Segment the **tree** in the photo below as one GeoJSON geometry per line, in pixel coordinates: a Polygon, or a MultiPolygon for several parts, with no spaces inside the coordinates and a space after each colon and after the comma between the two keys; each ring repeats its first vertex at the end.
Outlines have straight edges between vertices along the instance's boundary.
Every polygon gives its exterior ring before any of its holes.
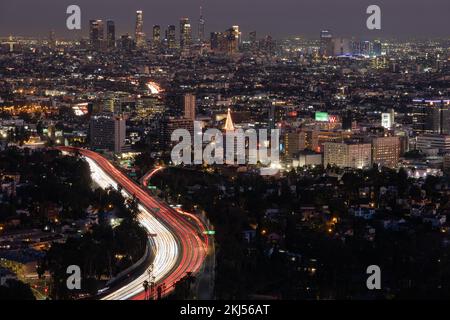
{"type": "Polygon", "coordinates": [[[22,282],[18,280],[8,279],[5,286],[0,286],[0,300],[36,300],[29,285],[22,282]]]}

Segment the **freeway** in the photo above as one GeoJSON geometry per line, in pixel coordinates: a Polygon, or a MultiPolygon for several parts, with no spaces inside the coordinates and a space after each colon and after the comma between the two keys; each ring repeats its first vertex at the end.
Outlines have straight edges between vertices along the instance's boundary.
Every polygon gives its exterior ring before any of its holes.
{"type": "MultiPolygon", "coordinates": [[[[197,228],[197,232],[204,235],[205,246],[205,250],[208,251],[209,243],[209,239],[207,235],[206,234],[207,229],[203,221],[193,214],[190,213],[185,211],[180,208],[175,208],[174,210],[180,214],[185,216],[188,221],[191,222],[195,223],[195,228],[197,228]]],[[[141,180],[141,184],[145,187],[148,187],[150,179],[158,172],[164,169],[164,167],[163,166],[159,166],[154,169],[150,170],[148,173],[143,176],[141,180]]],[[[162,201],[160,200],[156,200],[160,202],[162,201]]]]}
{"type": "MultiPolygon", "coordinates": [[[[93,180],[103,188],[111,186],[117,189],[119,184],[126,196],[134,196],[138,199],[140,212],[138,219],[148,232],[155,251],[155,258],[153,262],[153,274],[157,286],[161,285],[165,288],[162,294],[167,295],[173,291],[175,283],[185,276],[189,272],[196,274],[200,269],[205,259],[207,248],[197,228],[175,210],[162,201],[153,197],[145,190],[127,177],[104,157],[97,153],[90,150],[70,147],[58,147],[60,151],[80,153],[89,163],[93,180]]],[[[145,271],[129,283],[102,298],[106,300],[122,300],[126,299],[141,300],[146,297],[142,283],[150,277],[145,271]]]]}

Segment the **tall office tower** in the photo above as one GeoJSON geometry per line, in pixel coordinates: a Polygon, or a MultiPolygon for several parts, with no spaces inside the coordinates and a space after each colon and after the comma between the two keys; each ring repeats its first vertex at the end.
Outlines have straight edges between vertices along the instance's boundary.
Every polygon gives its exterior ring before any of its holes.
{"type": "Polygon", "coordinates": [[[234,26],[225,31],[226,50],[228,54],[233,54],[237,52],[239,48],[240,38],[241,35],[239,31],[239,26],[234,26]]]}
{"type": "Polygon", "coordinates": [[[322,30],[320,36],[320,45],[319,54],[323,56],[331,56],[333,53],[333,37],[330,31],[326,30],[322,30]]]}
{"type": "Polygon", "coordinates": [[[49,34],[49,43],[48,43],[50,48],[55,48],[56,46],[56,41],[55,34],[54,30],[51,30],[49,34]]]}
{"type": "Polygon", "coordinates": [[[181,18],[180,21],[180,48],[182,49],[187,48],[190,46],[191,42],[191,26],[188,18],[181,18]]]}
{"type": "Polygon", "coordinates": [[[373,56],[373,43],[369,41],[352,41],[352,48],[353,46],[352,52],[355,54],[366,56],[373,56]]]}
{"type": "Polygon", "coordinates": [[[203,43],[205,34],[205,21],[203,17],[203,13],[202,6],[200,6],[200,16],[198,22],[198,42],[203,43]]]}
{"type": "Polygon", "coordinates": [[[241,43],[241,32],[239,30],[239,26],[235,26],[237,25],[233,26],[232,25],[233,34],[235,43],[237,48],[238,48],[241,43]]]}
{"type": "Polygon", "coordinates": [[[272,130],[276,128],[278,123],[284,120],[286,113],[284,108],[273,103],[268,106],[268,117],[267,121],[269,126],[272,130]]]}
{"type": "Polygon", "coordinates": [[[342,118],[342,129],[345,130],[351,130],[353,125],[353,115],[351,110],[347,110],[344,114],[342,118]]]}
{"type": "Polygon", "coordinates": [[[380,165],[386,167],[393,168],[397,166],[399,162],[400,153],[401,147],[400,141],[400,137],[396,136],[391,137],[377,137],[372,140],[372,163],[380,165]]]}
{"type": "Polygon", "coordinates": [[[249,41],[252,47],[253,46],[255,45],[257,40],[257,36],[256,31],[253,31],[249,33],[249,41]]]}
{"type": "Polygon", "coordinates": [[[125,132],[126,134],[125,118],[120,115],[115,115],[112,113],[101,113],[91,117],[90,124],[90,142],[91,148],[96,149],[108,150],[116,153],[120,153],[125,144],[125,132]]]}
{"type": "Polygon", "coordinates": [[[381,114],[381,126],[386,129],[390,129],[394,128],[395,124],[395,112],[393,109],[389,109],[389,112],[381,114]]]}
{"type": "Polygon", "coordinates": [[[161,42],[161,29],[159,25],[154,25],[153,28],[153,45],[156,46],[160,46],[161,42]]]}
{"type": "Polygon", "coordinates": [[[111,113],[118,114],[122,112],[122,108],[120,96],[116,94],[113,92],[107,92],[103,100],[103,106],[102,111],[111,113]]]}
{"type": "Polygon", "coordinates": [[[276,43],[273,38],[269,35],[267,35],[264,39],[263,44],[264,50],[268,53],[273,54],[276,47],[276,43]]]}
{"type": "Polygon", "coordinates": [[[145,47],[145,34],[143,31],[143,12],[141,11],[136,11],[136,18],[135,35],[135,39],[136,47],[139,49],[141,49],[145,47]]]}
{"type": "Polygon", "coordinates": [[[176,29],[175,25],[169,25],[167,31],[166,29],[166,34],[167,44],[169,49],[175,49],[176,47],[176,29]]]}
{"type": "Polygon", "coordinates": [[[376,56],[381,56],[382,52],[382,45],[380,40],[375,40],[373,44],[373,55],[376,56]]]}
{"type": "Polygon", "coordinates": [[[392,125],[395,129],[395,110],[392,108],[391,108],[387,111],[389,112],[392,124],[392,125]]]}
{"type": "Polygon", "coordinates": [[[294,159],[295,155],[297,155],[301,150],[305,149],[304,146],[305,145],[301,142],[305,141],[301,139],[303,137],[303,133],[294,131],[292,132],[288,132],[284,133],[283,137],[284,149],[284,154],[286,159],[290,160],[294,159]]]}
{"type": "Polygon", "coordinates": [[[116,42],[115,33],[115,25],[114,21],[108,20],[107,23],[107,45],[108,49],[115,48],[115,40],[116,42]]]}
{"type": "Polygon", "coordinates": [[[428,109],[428,130],[434,133],[445,134],[450,134],[450,104],[441,102],[434,102],[428,109]]]}
{"type": "Polygon", "coordinates": [[[195,121],[196,98],[194,94],[185,94],[184,99],[184,118],[189,119],[193,121],[195,121]]]}
{"type": "Polygon", "coordinates": [[[92,49],[97,50],[101,49],[104,39],[104,22],[101,20],[90,20],[90,29],[89,33],[90,39],[90,45],[92,49]]]}
{"type": "Polygon", "coordinates": [[[211,50],[215,51],[219,50],[219,44],[220,32],[211,32],[210,42],[211,50]]]}
{"type": "Polygon", "coordinates": [[[370,143],[346,142],[339,143],[331,142],[325,142],[324,145],[324,166],[333,165],[344,168],[346,167],[353,168],[358,168],[360,169],[371,166],[372,152],[372,146],[370,143]]]}
{"type": "Polygon", "coordinates": [[[300,133],[299,135],[300,143],[300,150],[308,149],[309,150],[320,152],[319,141],[319,131],[315,130],[308,129],[308,130],[303,129],[300,133]]]}
{"type": "Polygon", "coordinates": [[[177,142],[171,141],[171,136],[174,131],[178,129],[185,129],[189,131],[192,137],[194,133],[194,123],[192,120],[183,118],[166,117],[161,121],[159,133],[159,144],[163,150],[170,150],[177,142]]]}
{"type": "Polygon", "coordinates": [[[352,47],[350,39],[342,38],[337,38],[330,41],[332,42],[332,46],[333,52],[332,50],[332,55],[336,56],[340,56],[349,55],[353,53],[352,47]]]}
{"type": "Polygon", "coordinates": [[[133,45],[133,41],[130,35],[128,34],[126,34],[121,36],[119,44],[120,44],[120,49],[127,51],[129,51],[132,49],[133,45]]]}

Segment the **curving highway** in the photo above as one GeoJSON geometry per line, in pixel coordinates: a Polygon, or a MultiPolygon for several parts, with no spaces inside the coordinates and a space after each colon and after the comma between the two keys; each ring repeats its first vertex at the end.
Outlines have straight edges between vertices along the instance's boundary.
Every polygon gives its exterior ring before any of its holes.
{"type": "MultiPolygon", "coordinates": [[[[127,177],[104,157],[99,154],[89,150],[70,147],[60,147],[57,149],[67,152],[77,152],[84,156],[89,164],[93,180],[102,188],[113,187],[117,189],[119,184],[122,188],[122,192],[127,196],[134,196],[138,199],[140,212],[138,217],[139,221],[147,230],[154,248],[155,256],[153,263],[153,274],[157,286],[161,285],[165,288],[162,293],[163,297],[173,291],[175,283],[185,276],[188,272],[197,273],[200,269],[205,259],[207,252],[207,247],[198,228],[204,230],[204,225],[199,221],[195,222],[202,224],[196,226],[174,209],[162,201],[149,195],[145,190],[127,177]]],[[[127,299],[142,300],[146,297],[142,283],[150,277],[145,271],[129,283],[101,298],[107,300],[123,300],[127,299]]],[[[143,180],[145,184],[151,176],[143,180]]]]}

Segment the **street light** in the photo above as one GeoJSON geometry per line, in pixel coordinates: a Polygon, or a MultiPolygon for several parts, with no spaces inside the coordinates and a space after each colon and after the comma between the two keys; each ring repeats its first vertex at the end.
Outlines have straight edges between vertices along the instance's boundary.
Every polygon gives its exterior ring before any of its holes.
{"type": "Polygon", "coordinates": [[[155,280],[156,278],[153,274],[154,266],[155,265],[151,264],[148,269],[147,272],[149,278],[148,282],[146,279],[145,282],[146,284],[147,282],[147,289],[150,288],[150,293],[147,297],[147,293],[146,295],[146,299],[150,300],[154,295],[155,284],[155,280]]]}

